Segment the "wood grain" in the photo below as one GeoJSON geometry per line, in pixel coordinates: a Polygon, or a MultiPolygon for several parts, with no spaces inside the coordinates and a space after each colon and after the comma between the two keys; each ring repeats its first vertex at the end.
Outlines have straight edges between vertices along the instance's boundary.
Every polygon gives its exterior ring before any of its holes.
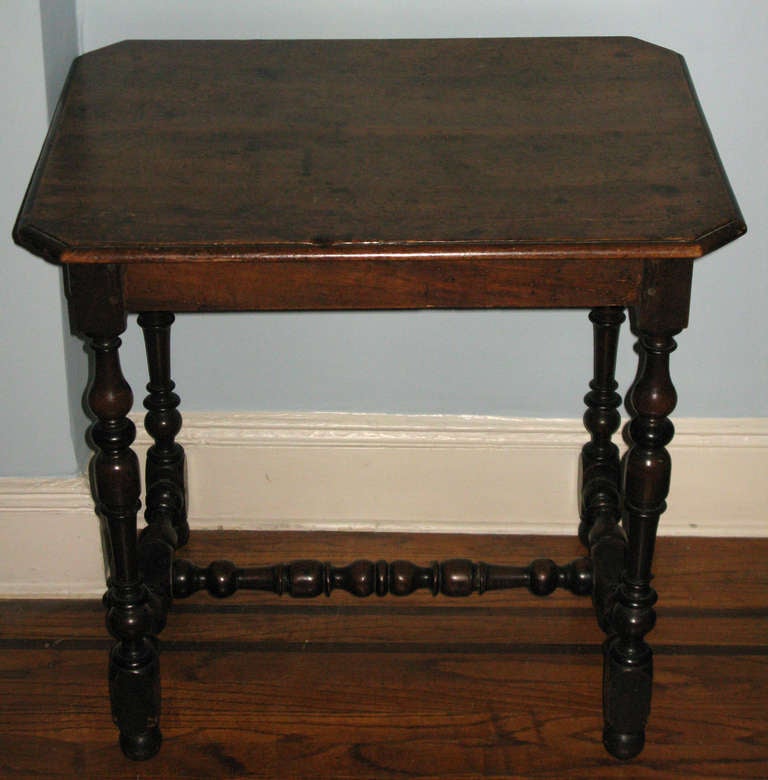
{"type": "Polygon", "coordinates": [[[341,257],[332,260],[312,259],[292,259],[263,262],[186,262],[125,264],[125,304],[131,311],[170,308],[176,311],[222,311],[348,310],[458,308],[588,307],[600,303],[624,306],[637,302],[643,271],[641,260],[628,259],[608,264],[595,260],[530,260],[447,258],[438,260],[407,257],[369,259],[341,257]]]}
{"type": "Polygon", "coordinates": [[[368,251],[414,247],[426,255],[459,246],[481,254],[492,248],[531,258],[562,246],[607,252],[610,256],[696,257],[738,236],[745,229],[699,108],[682,58],[673,52],[630,38],[516,38],[414,41],[128,41],[83,55],[75,63],[16,228],[16,239],[34,252],[66,262],[133,262],[176,254],[194,261],[201,249],[233,261],[276,251],[307,258],[315,249],[368,251]]]}
{"type": "MultiPolygon", "coordinates": [[[[765,691],[768,684],[768,540],[660,538],[653,581],[660,593],[659,620],[652,638],[656,653],[653,710],[645,753],[631,764],[620,764],[606,756],[600,743],[600,636],[588,601],[560,592],[541,600],[521,592],[491,593],[458,601],[424,596],[360,600],[344,593],[305,602],[259,593],[242,593],[223,603],[198,594],[175,605],[162,639],[164,748],[150,764],[128,764],[118,750],[108,711],[103,610],[98,602],[0,602],[0,774],[8,776],[152,778],[161,777],[552,777],[764,777],[768,751],[765,691]]],[[[196,532],[182,554],[201,562],[241,552],[237,562],[249,565],[316,556],[341,563],[363,556],[406,557],[424,563],[458,551],[475,558],[514,564],[544,554],[564,561],[580,553],[576,540],[556,537],[491,537],[451,535],[196,532]]]]}

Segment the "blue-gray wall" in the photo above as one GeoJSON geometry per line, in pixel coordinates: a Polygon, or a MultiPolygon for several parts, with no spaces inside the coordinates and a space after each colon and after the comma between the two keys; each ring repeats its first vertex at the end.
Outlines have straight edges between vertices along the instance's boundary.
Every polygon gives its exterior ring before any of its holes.
{"type": "MultiPolygon", "coordinates": [[[[70,426],[60,280],[57,269],[37,260],[13,245],[10,236],[15,217],[41,146],[48,122],[45,61],[43,49],[40,5],[28,0],[5,0],[0,5],[0,105],[0,248],[2,275],[0,286],[0,428],[2,439],[0,450],[0,475],[41,475],[74,473],[77,467],[70,426]]],[[[73,51],[65,53],[71,59],[73,51]]]]}
{"type": "MultiPolygon", "coordinates": [[[[0,6],[0,15],[15,19],[9,8],[23,5],[28,22],[26,51],[6,52],[18,38],[3,25],[5,57],[16,58],[16,69],[25,71],[25,83],[6,85],[6,104],[15,107],[9,135],[3,134],[3,161],[14,173],[2,186],[2,210],[7,235],[43,133],[45,85],[61,79],[62,63],[71,51],[75,17],[81,52],[125,38],[276,37],[386,37],[631,34],[683,52],[751,232],[745,238],[696,263],[691,329],[680,336],[672,367],[680,398],[677,415],[707,417],[768,416],[768,354],[763,308],[768,296],[768,176],[765,161],[768,150],[768,54],[768,5],[748,0],[677,0],[673,3],[631,0],[421,0],[412,3],[375,0],[297,0],[238,2],[203,0],[78,0],[44,0],[36,32],[30,3],[13,2],[0,6]]],[[[578,417],[590,369],[591,331],[582,312],[498,312],[476,313],[427,312],[412,313],[180,316],[175,327],[174,373],[186,410],[324,410],[578,417]]],[[[73,439],[82,458],[82,435],[87,423],[79,405],[85,368],[82,350],[63,334],[57,271],[11,246],[8,238],[0,237],[5,266],[0,328],[5,379],[0,407],[6,446],[0,460],[0,474],[67,474],[76,470],[73,439]]],[[[145,378],[141,340],[133,321],[124,341],[124,368],[140,399],[145,378]]],[[[632,378],[634,354],[626,337],[619,369],[624,385],[632,378]]]]}

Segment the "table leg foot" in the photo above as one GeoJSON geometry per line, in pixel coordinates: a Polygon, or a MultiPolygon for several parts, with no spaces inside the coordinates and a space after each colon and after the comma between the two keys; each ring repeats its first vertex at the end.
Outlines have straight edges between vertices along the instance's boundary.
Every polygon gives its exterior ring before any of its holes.
{"type": "Polygon", "coordinates": [[[634,758],[642,751],[645,741],[645,727],[650,711],[652,683],[652,652],[649,646],[643,642],[640,650],[615,637],[606,641],[604,648],[604,681],[603,688],[605,725],[603,735],[603,742],[607,751],[616,758],[623,760],[634,758]]]}
{"type": "Polygon", "coordinates": [[[158,655],[150,639],[132,648],[120,643],[114,647],[110,656],[109,680],[113,719],[120,732],[120,746],[124,754],[132,760],[146,760],[154,756],[160,750],[162,739],[158,723],[160,708],[160,681],[158,655]]]}
{"type": "Polygon", "coordinates": [[[120,744],[122,751],[127,758],[137,761],[142,761],[147,760],[155,756],[160,750],[162,739],[159,728],[155,728],[142,734],[129,736],[121,734],[120,739],[120,744]]]}
{"type": "Polygon", "coordinates": [[[616,758],[622,760],[629,760],[635,757],[641,753],[644,747],[645,741],[645,735],[644,731],[636,733],[620,733],[610,726],[606,726],[604,730],[603,739],[603,743],[607,751],[616,758]]]}

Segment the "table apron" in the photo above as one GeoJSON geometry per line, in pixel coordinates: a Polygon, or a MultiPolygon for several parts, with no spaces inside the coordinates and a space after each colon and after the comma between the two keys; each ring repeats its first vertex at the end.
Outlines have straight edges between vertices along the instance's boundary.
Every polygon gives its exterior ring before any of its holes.
{"type": "Polygon", "coordinates": [[[348,260],[320,261],[313,259],[254,261],[191,261],[130,263],[123,266],[124,306],[129,311],[167,310],[174,311],[258,311],[419,309],[558,308],[635,305],[642,290],[645,261],[633,258],[610,260],[564,259],[560,260],[452,259],[357,258],[348,260]]]}

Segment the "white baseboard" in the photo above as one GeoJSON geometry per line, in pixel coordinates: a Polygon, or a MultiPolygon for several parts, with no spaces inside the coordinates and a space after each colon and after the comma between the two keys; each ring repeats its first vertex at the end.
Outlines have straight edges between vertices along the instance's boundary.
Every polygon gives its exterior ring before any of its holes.
{"type": "MultiPolygon", "coordinates": [[[[574,534],[577,526],[576,492],[578,451],[587,438],[580,421],[447,416],[311,413],[264,414],[187,414],[180,439],[187,453],[190,482],[190,525],[195,528],[574,534]]],[[[70,479],[0,479],[0,595],[20,597],[95,596],[103,590],[104,570],[98,521],[93,512],[87,480],[83,477],[70,479]]],[[[659,533],[668,535],[768,537],[768,419],[693,419],[676,420],[677,433],[670,448],[673,461],[672,491],[659,533]]],[[[136,448],[142,456],[149,442],[140,426],[136,448]]]]}

